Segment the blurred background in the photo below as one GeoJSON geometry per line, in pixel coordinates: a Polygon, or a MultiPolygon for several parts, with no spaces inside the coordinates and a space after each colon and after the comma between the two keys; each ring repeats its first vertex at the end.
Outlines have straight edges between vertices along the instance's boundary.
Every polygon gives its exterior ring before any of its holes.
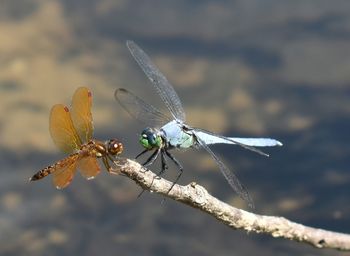
{"type": "MultiPolygon", "coordinates": [[[[69,104],[76,88],[85,84],[93,93],[94,138],[103,140],[115,137],[123,140],[125,148],[124,156],[132,158],[142,150],[137,138],[144,127],[125,113],[112,96],[116,88],[124,87],[161,109],[166,109],[125,46],[126,39],[133,39],[147,52],[174,86],[183,102],[189,124],[228,136],[271,137],[283,141],[284,147],[265,149],[271,156],[267,158],[238,147],[228,146],[214,146],[214,150],[236,174],[252,195],[258,214],[282,216],[307,225],[342,232],[350,233],[350,174],[349,170],[350,114],[350,1],[288,1],[267,0],[205,1],[148,1],[102,0],[98,1],[18,0],[2,0],[0,6],[0,255],[174,255],[338,255],[332,250],[318,250],[306,245],[275,238],[232,230],[203,213],[181,204],[168,200],[161,204],[162,197],[147,193],[136,199],[141,189],[130,180],[103,172],[94,180],[86,181],[78,173],[70,186],[63,190],[56,190],[52,184],[52,176],[29,184],[28,179],[37,171],[66,156],[53,145],[48,129],[48,120],[51,106],[57,103],[69,104]]],[[[248,209],[231,189],[217,167],[205,152],[198,150],[174,153],[186,168],[179,184],[196,181],[220,199],[235,206],[248,209]]],[[[177,175],[176,168],[172,165],[166,177],[172,179],[177,175]]],[[[151,169],[157,172],[159,165],[153,165],[151,169]]]]}

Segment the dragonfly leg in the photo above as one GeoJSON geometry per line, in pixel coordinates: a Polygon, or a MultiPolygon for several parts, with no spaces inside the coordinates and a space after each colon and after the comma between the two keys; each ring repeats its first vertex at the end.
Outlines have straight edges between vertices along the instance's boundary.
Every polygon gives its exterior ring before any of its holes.
{"type": "Polygon", "coordinates": [[[135,157],[135,159],[136,159],[150,150],[146,149],[144,150],[135,157]]]}
{"type": "Polygon", "coordinates": [[[164,154],[165,150],[163,149],[161,152],[161,162],[162,166],[161,170],[158,174],[157,176],[160,177],[168,168],[167,162],[164,154]]]}
{"type": "Polygon", "coordinates": [[[169,158],[174,162],[179,169],[179,173],[175,180],[172,184],[170,188],[167,193],[167,194],[171,191],[175,184],[177,184],[178,181],[183,173],[183,167],[179,161],[171,154],[166,150],[164,150],[164,151],[169,158]]]}
{"type": "MultiPolygon", "coordinates": [[[[153,185],[154,179],[160,177],[168,168],[168,167],[164,154],[164,150],[161,150],[160,155],[161,153],[161,161],[162,167],[160,171],[161,172],[158,172],[156,176],[152,179],[151,186],[153,185]]],[[[145,189],[143,189],[138,196],[138,198],[142,196],[142,195],[145,191],[145,189]]]]}
{"type": "Polygon", "coordinates": [[[104,164],[108,172],[111,173],[112,169],[109,163],[107,158],[105,156],[103,157],[102,158],[103,164],[104,164]]]}
{"type": "Polygon", "coordinates": [[[157,150],[152,153],[152,154],[142,165],[145,167],[152,165],[157,158],[160,152],[161,152],[161,148],[158,148],[157,150]]]}
{"type": "Polygon", "coordinates": [[[116,156],[115,155],[113,160],[113,157],[111,155],[107,154],[106,156],[102,158],[102,160],[106,168],[109,173],[114,174],[125,176],[125,174],[121,173],[119,169],[117,163],[116,165],[116,160],[119,158],[116,156]],[[113,168],[111,167],[109,161],[116,166],[113,168]]]}
{"type": "MultiPolygon", "coordinates": [[[[161,170],[158,174],[158,178],[159,177],[168,169],[168,167],[165,155],[166,153],[165,154],[166,150],[164,149],[162,149],[161,154],[161,158],[162,166],[161,170]]],[[[162,206],[163,205],[166,199],[164,197],[161,202],[162,206]]],[[[169,191],[166,193],[169,193],[170,189],[169,191]]]]}

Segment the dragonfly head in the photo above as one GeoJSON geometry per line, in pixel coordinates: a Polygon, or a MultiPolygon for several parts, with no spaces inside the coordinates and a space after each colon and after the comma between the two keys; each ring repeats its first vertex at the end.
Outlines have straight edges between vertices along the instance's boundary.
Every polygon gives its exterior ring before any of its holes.
{"type": "Polygon", "coordinates": [[[139,140],[142,146],[145,148],[150,150],[155,148],[159,148],[161,147],[163,143],[163,139],[162,138],[156,130],[151,128],[147,128],[142,131],[142,132],[139,140]]]}
{"type": "Polygon", "coordinates": [[[106,144],[107,152],[111,155],[117,155],[122,153],[123,149],[123,145],[119,140],[115,139],[112,139],[106,142],[106,144]]]}

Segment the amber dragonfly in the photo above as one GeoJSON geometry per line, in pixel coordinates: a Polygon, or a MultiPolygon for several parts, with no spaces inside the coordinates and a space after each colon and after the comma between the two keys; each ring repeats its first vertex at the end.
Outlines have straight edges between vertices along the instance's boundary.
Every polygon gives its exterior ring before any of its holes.
{"type": "Polygon", "coordinates": [[[61,104],[54,105],[51,110],[49,122],[49,128],[52,139],[58,148],[70,155],[67,157],[45,168],[33,175],[30,179],[32,181],[39,180],[50,174],[53,174],[53,182],[57,189],[61,189],[69,185],[73,178],[77,169],[78,169],[84,178],[88,179],[92,179],[100,173],[100,167],[97,159],[101,158],[104,165],[109,173],[113,170],[109,161],[114,162],[116,156],[122,153],[123,149],[123,145],[118,139],[113,139],[103,142],[98,140],[92,139],[93,131],[93,121],[91,112],[92,102],[92,93],[85,87],[80,87],[75,92],[72,99],[72,104],[71,111],[65,106],[61,104]]]}

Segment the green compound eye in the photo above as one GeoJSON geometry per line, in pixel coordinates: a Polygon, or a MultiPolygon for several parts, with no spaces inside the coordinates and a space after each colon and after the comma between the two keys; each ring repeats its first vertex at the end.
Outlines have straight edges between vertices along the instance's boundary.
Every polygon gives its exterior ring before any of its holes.
{"type": "Polygon", "coordinates": [[[140,140],[139,140],[142,146],[147,149],[152,149],[152,147],[149,143],[147,139],[148,138],[142,138],[144,137],[140,136],[140,140]]]}
{"type": "Polygon", "coordinates": [[[156,134],[152,129],[148,128],[142,132],[142,133],[139,140],[141,144],[144,148],[149,149],[158,148],[162,146],[162,140],[161,136],[156,134]]]}

